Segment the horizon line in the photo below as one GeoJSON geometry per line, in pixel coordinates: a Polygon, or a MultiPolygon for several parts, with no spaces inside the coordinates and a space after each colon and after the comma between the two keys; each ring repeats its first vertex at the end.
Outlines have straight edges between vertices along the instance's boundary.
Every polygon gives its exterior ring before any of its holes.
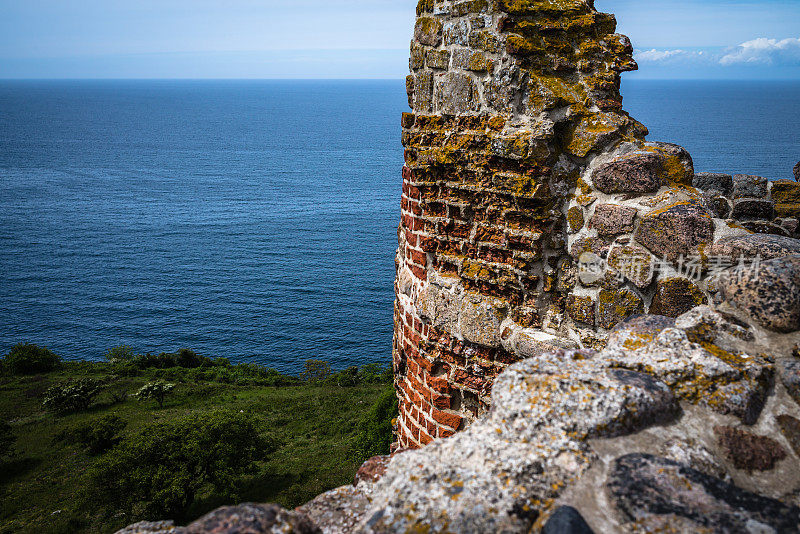
{"type": "MultiPolygon", "coordinates": [[[[0,82],[17,81],[405,81],[406,76],[392,77],[361,77],[339,78],[310,77],[302,78],[260,77],[173,77],[169,78],[153,77],[4,77],[0,77],[0,82]]],[[[773,81],[800,82],[800,77],[751,78],[737,77],[698,78],[690,77],[650,77],[636,76],[634,77],[624,77],[621,81],[744,81],[758,82],[773,81]]]]}

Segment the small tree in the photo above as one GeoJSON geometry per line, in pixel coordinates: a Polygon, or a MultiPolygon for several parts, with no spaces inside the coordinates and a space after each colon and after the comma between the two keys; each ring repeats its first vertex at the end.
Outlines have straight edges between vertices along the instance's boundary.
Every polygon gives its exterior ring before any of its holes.
{"type": "Polygon", "coordinates": [[[46,409],[59,413],[64,413],[81,411],[87,409],[93,402],[95,398],[101,391],[101,387],[99,381],[87,378],[67,382],[51,387],[45,392],[43,404],[46,409]]]}
{"type": "Polygon", "coordinates": [[[26,375],[41,373],[48,373],[60,367],[61,363],[61,358],[45,347],[40,347],[34,344],[26,343],[19,343],[13,347],[4,360],[4,366],[11,374],[26,375]]]}
{"type": "Polygon", "coordinates": [[[311,359],[305,361],[304,371],[301,373],[300,378],[305,381],[310,382],[322,381],[330,377],[332,371],[329,363],[325,361],[311,359]]]}
{"type": "Polygon", "coordinates": [[[174,384],[161,381],[157,381],[153,382],[150,382],[141,387],[136,394],[136,398],[139,400],[144,400],[153,399],[157,401],[160,408],[163,408],[163,404],[166,396],[175,388],[174,384]]]}

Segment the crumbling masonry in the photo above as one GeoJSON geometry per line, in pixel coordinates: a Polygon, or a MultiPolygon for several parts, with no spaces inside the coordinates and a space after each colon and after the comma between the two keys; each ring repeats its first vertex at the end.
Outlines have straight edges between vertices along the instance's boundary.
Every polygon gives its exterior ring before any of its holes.
{"type": "Polygon", "coordinates": [[[796,232],[800,192],[795,182],[770,183],[759,177],[695,174],[690,154],[676,145],[646,142],[647,129],[623,111],[619,74],[636,69],[629,40],[616,32],[615,16],[595,11],[592,0],[422,0],[418,3],[407,87],[412,112],[402,115],[405,160],[397,268],[393,359],[399,400],[398,447],[412,449],[453,434],[488,409],[493,379],[511,363],[558,348],[602,348],[611,329],[630,316],[646,312],[675,317],[700,304],[719,300],[711,271],[720,257],[730,258],[747,247],[740,242],[754,231],[789,236],[796,232]],[[591,270],[594,263],[603,263],[603,271],[591,270]]]}

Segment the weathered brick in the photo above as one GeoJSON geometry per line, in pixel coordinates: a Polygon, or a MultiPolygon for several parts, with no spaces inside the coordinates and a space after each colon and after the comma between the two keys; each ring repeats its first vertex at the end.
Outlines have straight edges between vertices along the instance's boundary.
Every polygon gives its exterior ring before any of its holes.
{"type": "Polygon", "coordinates": [[[433,418],[436,422],[451,428],[454,430],[459,430],[461,425],[463,421],[463,417],[452,413],[447,412],[434,408],[432,414],[433,418]]]}

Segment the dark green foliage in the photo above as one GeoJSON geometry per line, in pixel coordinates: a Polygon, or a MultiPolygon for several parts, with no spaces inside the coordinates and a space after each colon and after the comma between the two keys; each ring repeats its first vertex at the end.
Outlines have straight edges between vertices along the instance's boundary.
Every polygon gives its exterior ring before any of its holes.
{"type": "Polygon", "coordinates": [[[274,369],[264,367],[251,363],[235,365],[230,365],[226,360],[223,364],[214,359],[215,365],[190,369],[179,368],[167,369],[157,372],[160,379],[178,381],[182,380],[198,382],[211,381],[241,385],[282,386],[300,385],[301,381],[297,377],[283,374],[274,369]]]}
{"type": "Polygon", "coordinates": [[[1,460],[12,452],[12,445],[14,442],[15,438],[12,432],[12,428],[7,422],[0,420],[0,460],[1,460]]]}
{"type": "Polygon", "coordinates": [[[64,413],[77,412],[85,410],[92,404],[96,396],[100,393],[101,389],[99,381],[89,378],[83,378],[62,383],[49,388],[45,393],[43,402],[43,406],[49,410],[58,413],[64,413]]]}
{"type": "Polygon", "coordinates": [[[341,387],[353,387],[359,384],[360,381],[359,376],[359,368],[355,366],[352,366],[336,374],[336,384],[341,387]]]}
{"type": "Polygon", "coordinates": [[[119,434],[127,425],[126,421],[116,415],[105,415],[80,424],[61,432],[55,439],[64,443],[81,445],[91,454],[101,454],[113,448],[121,439],[119,434]]]}
{"type": "Polygon", "coordinates": [[[331,366],[327,361],[310,359],[305,361],[304,369],[300,376],[301,380],[308,382],[315,382],[322,381],[330,377],[332,373],[331,366]]]}
{"type": "Polygon", "coordinates": [[[207,357],[201,356],[190,349],[180,349],[177,354],[176,362],[179,367],[186,368],[196,368],[205,365],[209,366],[213,365],[213,360],[207,357]]]}
{"type": "Polygon", "coordinates": [[[283,374],[274,369],[251,363],[232,365],[227,358],[218,358],[212,359],[199,355],[190,349],[182,349],[175,353],[135,355],[130,356],[130,351],[126,346],[119,349],[112,349],[107,356],[114,374],[127,377],[148,376],[162,380],[203,382],[210,381],[242,385],[284,386],[298,385],[302,382],[297,377],[283,374]],[[112,352],[117,355],[111,357],[112,352]]]}
{"type": "Polygon", "coordinates": [[[298,377],[284,374],[274,369],[251,363],[232,365],[226,357],[212,359],[199,355],[190,349],[182,349],[175,353],[135,355],[127,346],[110,350],[107,356],[115,375],[132,377],[144,375],[161,380],[202,382],[211,381],[241,385],[288,386],[304,383],[333,385],[343,387],[353,387],[359,384],[388,383],[392,382],[392,372],[391,365],[369,364],[359,367],[354,366],[335,373],[328,362],[321,360],[306,360],[303,372],[298,377]]]}
{"type": "Polygon", "coordinates": [[[4,359],[3,366],[6,372],[17,375],[27,375],[43,373],[47,373],[59,368],[61,364],[61,358],[46,348],[28,343],[19,343],[13,347],[9,353],[4,359]]]}
{"type": "Polygon", "coordinates": [[[202,367],[210,367],[214,365],[214,361],[210,358],[200,355],[190,349],[181,349],[176,353],[162,353],[158,355],[149,354],[136,356],[131,362],[140,369],[156,368],[160,369],[175,368],[175,367],[187,369],[202,367]]]}
{"type": "Polygon", "coordinates": [[[392,383],[393,377],[392,364],[384,365],[377,363],[363,365],[359,370],[360,381],[364,383],[392,383]]]}
{"type": "Polygon", "coordinates": [[[374,456],[389,454],[391,445],[394,439],[393,432],[394,419],[398,418],[398,408],[397,397],[393,387],[389,387],[381,395],[376,402],[364,416],[359,425],[359,431],[353,443],[353,450],[357,461],[363,461],[374,456]]]}
{"type": "Polygon", "coordinates": [[[111,349],[107,352],[105,358],[110,362],[125,362],[130,361],[137,357],[137,355],[132,347],[126,346],[119,346],[111,349]]]}
{"type": "Polygon", "coordinates": [[[139,432],[125,439],[98,462],[92,476],[98,498],[104,500],[110,506],[144,514],[150,517],[166,517],[183,518],[187,511],[205,489],[234,501],[237,480],[252,470],[257,460],[262,460],[276,449],[275,441],[262,435],[252,416],[241,413],[218,411],[150,424],[139,432]]]}
{"type": "MultiPolygon", "coordinates": [[[[316,379],[306,380],[312,383],[324,382],[325,384],[343,387],[352,387],[366,383],[376,384],[381,383],[392,383],[392,372],[391,365],[387,366],[383,366],[379,364],[368,364],[361,367],[353,366],[341,371],[329,374],[323,379],[316,379]]],[[[327,362],[318,362],[322,364],[327,365],[327,362]]]]}

